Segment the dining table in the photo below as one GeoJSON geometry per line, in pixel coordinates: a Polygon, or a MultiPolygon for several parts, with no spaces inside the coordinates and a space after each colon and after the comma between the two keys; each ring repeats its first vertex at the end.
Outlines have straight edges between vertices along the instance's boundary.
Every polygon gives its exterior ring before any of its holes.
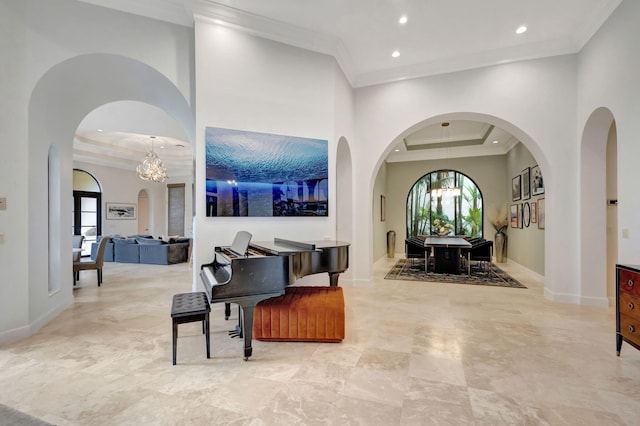
{"type": "Polygon", "coordinates": [[[446,236],[427,236],[424,242],[425,247],[431,247],[433,251],[434,267],[434,272],[438,273],[461,274],[464,270],[462,263],[463,259],[460,252],[464,248],[470,248],[472,244],[462,237],[446,236]]]}

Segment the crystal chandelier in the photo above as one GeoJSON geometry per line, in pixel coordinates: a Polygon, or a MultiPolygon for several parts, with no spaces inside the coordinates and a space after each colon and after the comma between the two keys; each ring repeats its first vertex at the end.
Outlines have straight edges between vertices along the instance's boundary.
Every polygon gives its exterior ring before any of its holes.
{"type": "Polygon", "coordinates": [[[168,176],[167,175],[167,170],[160,159],[154,151],[154,142],[155,136],[150,136],[151,140],[151,148],[142,161],[137,167],[136,170],[139,177],[144,180],[160,183],[164,182],[168,176]]]}
{"type": "Polygon", "coordinates": [[[455,187],[451,188],[449,187],[446,187],[442,188],[436,188],[432,189],[431,194],[434,197],[439,198],[437,197],[442,197],[443,194],[450,194],[455,197],[462,195],[461,194],[461,190],[459,187],[455,187]]]}

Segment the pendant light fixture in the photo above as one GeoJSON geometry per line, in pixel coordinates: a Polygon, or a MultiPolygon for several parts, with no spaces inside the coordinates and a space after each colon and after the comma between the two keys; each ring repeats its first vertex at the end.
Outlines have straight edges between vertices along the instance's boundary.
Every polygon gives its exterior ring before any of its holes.
{"type": "Polygon", "coordinates": [[[161,183],[165,181],[168,177],[166,168],[163,164],[161,160],[154,151],[154,142],[155,136],[150,136],[151,142],[151,147],[141,163],[137,166],[136,171],[139,177],[143,180],[161,183]]]}

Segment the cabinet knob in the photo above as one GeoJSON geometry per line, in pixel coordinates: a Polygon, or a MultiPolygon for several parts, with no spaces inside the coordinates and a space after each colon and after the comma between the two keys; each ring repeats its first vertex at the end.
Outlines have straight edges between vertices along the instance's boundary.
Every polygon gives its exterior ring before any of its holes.
{"type": "Polygon", "coordinates": [[[635,333],[635,329],[634,325],[629,325],[629,332],[633,333],[634,331],[635,333]]]}
{"type": "Polygon", "coordinates": [[[628,281],[628,285],[629,287],[633,287],[634,285],[634,281],[630,279],[628,281]]]}
{"type": "Polygon", "coordinates": [[[631,302],[629,302],[628,305],[628,307],[630,310],[634,309],[634,304],[631,302]]]}

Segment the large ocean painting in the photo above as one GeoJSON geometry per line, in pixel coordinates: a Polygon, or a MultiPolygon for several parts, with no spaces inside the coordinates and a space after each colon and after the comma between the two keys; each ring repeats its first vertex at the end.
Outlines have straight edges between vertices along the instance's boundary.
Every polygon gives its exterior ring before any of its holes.
{"type": "Polygon", "coordinates": [[[205,136],[206,148],[206,216],[257,216],[261,217],[282,216],[328,216],[328,142],[323,140],[219,128],[207,127],[205,136]]]}

